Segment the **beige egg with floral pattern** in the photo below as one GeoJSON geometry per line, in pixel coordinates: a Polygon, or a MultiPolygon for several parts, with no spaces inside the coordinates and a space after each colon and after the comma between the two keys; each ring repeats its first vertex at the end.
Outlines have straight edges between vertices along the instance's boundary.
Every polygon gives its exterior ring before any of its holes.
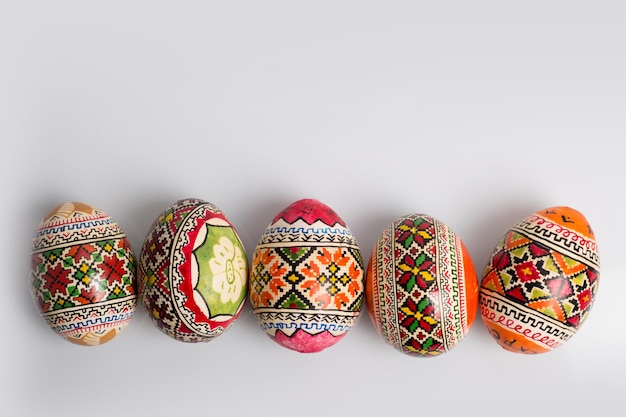
{"type": "Polygon", "coordinates": [[[131,246],[123,230],[106,212],[82,202],[66,202],[56,207],[43,217],[34,235],[31,256],[31,284],[32,294],[37,307],[48,326],[65,339],[75,344],[87,346],[99,345],[110,341],[127,327],[135,311],[137,300],[135,274],[135,260],[131,246]]]}

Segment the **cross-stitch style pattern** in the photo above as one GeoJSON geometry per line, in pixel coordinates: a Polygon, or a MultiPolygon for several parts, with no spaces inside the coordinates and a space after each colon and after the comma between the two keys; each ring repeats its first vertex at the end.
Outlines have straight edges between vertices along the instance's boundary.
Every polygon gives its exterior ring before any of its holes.
{"type": "Polygon", "coordinates": [[[496,246],[483,275],[480,294],[481,311],[483,319],[495,339],[507,350],[524,353],[543,353],[555,348],[571,338],[589,315],[597,291],[599,280],[599,257],[593,233],[586,220],[580,213],[565,207],[555,207],[533,214],[511,229],[496,246]]]}
{"type": "Polygon", "coordinates": [[[69,341],[83,345],[98,345],[110,340],[127,326],[135,310],[137,297],[135,286],[135,259],[129,243],[120,227],[105,213],[84,203],[70,202],[53,209],[42,221],[35,233],[32,254],[31,282],[34,299],[42,315],[50,327],[69,341]]]}
{"type": "Polygon", "coordinates": [[[399,351],[412,356],[435,356],[448,351],[459,343],[468,332],[476,313],[478,283],[469,254],[456,234],[442,222],[429,216],[414,214],[402,218],[395,222],[381,234],[372,252],[367,275],[367,303],[374,325],[385,341],[399,351]]]}
{"type": "Polygon", "coordinates": [[[153,224],[143,244],[139,264],[139,291],[145,308],[155,325],[167,335],[184,342],[207,342],[223,333],[238,317],[245,303],[247,291],[248,264],[244,248],[233,226],[215,205],[197,199],[179,200],[160,214],[153,224]]]}
{"type": "Polygon", "coordinates": [[[363,263],[357,242],[341,218],[327,206],[315,200],[302,200],[293,204],[278,215],[266,229],[257,246],[252,261],[250,275],[250,301],[261,328],[278,343],[291,349],[303,352],[319,351],[335,343],[344,336],[357,319],[362,304],[364,288],[363,275],[363,263]]]}

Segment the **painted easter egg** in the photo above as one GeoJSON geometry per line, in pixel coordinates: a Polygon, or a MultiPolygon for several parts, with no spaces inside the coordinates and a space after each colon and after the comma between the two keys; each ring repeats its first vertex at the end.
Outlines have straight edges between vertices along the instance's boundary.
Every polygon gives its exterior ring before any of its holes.
{"type": "Polygon", "coordinates": [[[494,339],[505,349],[513,352],[533,354],[548,352],[570,339],[576,333],[588,316],[597,292],[599,280],[599,257],[594,234],[587,220],[580,212],[568,207],[552,207],[532,214],[508,231],[496,246],[484,272],[480,292],[480,303],[482,318],[494,339]]]}
{"type": "Polygon", "coordinates": [[[45,215],[35,232],[31,256],[31,281],[33,298],[41,314],[49,326],[68,341],[81,345],[98,345],[109,341],[128,326],[135,310],[137,301],[135,274],[135,259],[129,242],[119,225],[108,215],[101,210],[80,202],[68,202],[55,208],[45,215]]]}
{"type": "Polygon", "coordinates": [[[247,292],[248,263],[244,247],[234,227],[222,212],[213,204],[197,199],[187,199],[178,201],[163,211],[154,221],[143,243],[139,261],[138,281],[140,297],[151,320],[161,331],[175,339],[184,342],[207,342],[222,334],[236,321],[244,306],[247,292]]]}
{"type": "Polygon", "coordinates": [[[468,332],[474,320],[478,306],[478,280],[469,252],[455,232],[439,220],[423,214],[413,214],[398,219],[381,233],[372,251],[366,275],[366,302],[370,317],[377,331],[386,342],[400,352],[411,356],[424,357],[437,356],[450,350],[460,342],[468,332]]]}
{"type": "Polygon", "coordinates": [[[304,353],[318,352],[334,344],[344,337],[357,320],[364,296],[363,267],[359,246],[344,222],[331,208],[314,199],[303,199],[292,204],[279,213],[268,226],[259,241],[254,253],[250,277],[250,299],[252,308],[260,326],[277,343],[289,349],[304,353]]]}

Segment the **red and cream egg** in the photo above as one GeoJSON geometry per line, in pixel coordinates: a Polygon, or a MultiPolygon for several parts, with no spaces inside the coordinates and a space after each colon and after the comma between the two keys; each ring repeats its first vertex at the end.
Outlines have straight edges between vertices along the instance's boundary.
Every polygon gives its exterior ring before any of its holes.
{"type": "Polygon", "coordinates": [[[48,326],[65,339],[75,344],[91,346],[108,342],[127,327],[135,311],[137,301],[135,271],[135,259],[130,243],[120,226],[104,211],[81,202],[67,202],[56,207],[44,216],[35,232],[31,254],[31,290],[37,307],[48,326]]]}
{"type": "Polygon", "coordinates": [[[177,201],[161,212],[154,221],[144,241],[140,255],[138,279],[140,297],[146,310],[154,325],[170,337],[183,342],[208,342],[221,335],[238,319],[246,300],[247,288],[248,263],[244,247],[235,228],[220,209],[211,203],[198,199],[191,198],[177,201]]]}

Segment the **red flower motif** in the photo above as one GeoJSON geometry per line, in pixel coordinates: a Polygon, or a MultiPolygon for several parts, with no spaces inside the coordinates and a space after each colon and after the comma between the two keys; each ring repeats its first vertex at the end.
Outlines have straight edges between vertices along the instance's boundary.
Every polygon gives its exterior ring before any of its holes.
{"type": "Polygon", "coordinates": [[[104,298],[107,292],[103,291],[98,291],[97,286],[92,286],[87,290],[83,289],[80,296],[72,298],[77,302],[84,305],[87,304],[93,304],[98,302],[104,298]]]}
{"type": "Polygon", "coordinates": [[[415,285],[416,285],[422,290],[426,290],[434,281],[434,273],[433,275],[434,262],[429,259],[425,254],[419,254],[416,260],[407,254],[399,264],[398,269],[403,272],[398,279],[398,283],[409,292],[412,292],[415,285]]]}
{"type": "Polygon", "coordinates": [[[432,332],[433,328],[439,323],[433,316],[436,310],[427,297],[425,297],[417,303],[414,302],[410,296],[400,310],[404,315],[401,319],[401,325],[407,328],[410,332],[414,332],[419,328],[429,333],[432,332]]]}
{"type": "Polygon", "coordinates": [[[81,258],[86,260],[90,260],[92,253],[96,251],[96,248],[89,244],[80,245],[72,246],[68,252],[69,256],[73,257],[74,262],[78,264],[81,258]]]}
{"type": "Polygon", "coordinates": [[[408,344],[404,346],[410,353],[421,355],[436,355],[443,352],[442,344],[431,337],[429,337],[421,343],[415,339],[411,339],[411,340],[408,344]]]}
{"type": "Polygon", "coordinates": [[[65,294],[67,287],[71,282],[71,278],[69,278],[71,271],[63,269],[62,265],[58,264],[56,267],[52,267],[47,270],[45,275],[41,278],[44,282],[44,288],[49,291],[52,296],[57,292],[61,294],[65,294]]]}
{"type": "Polygon", "coordinates": [[[114,254],[110,256],[103,256],[103,262],[97,266],[102,270],[103,274],[103,278],[107,280],[111,287],[115,281],[119,281],[123,285],[123,276],[127,274],[126,263],[114,254]]]}
{"type": "Polygon", "coordinates": [[[415,242],[418,246],[423,247],[427,241],[433,239],[432,223],[423,218],[419,217],[414,219],[408,218],[402,221],[396,228],[395,235],[395,239],[407,249],[415,242]]]}

